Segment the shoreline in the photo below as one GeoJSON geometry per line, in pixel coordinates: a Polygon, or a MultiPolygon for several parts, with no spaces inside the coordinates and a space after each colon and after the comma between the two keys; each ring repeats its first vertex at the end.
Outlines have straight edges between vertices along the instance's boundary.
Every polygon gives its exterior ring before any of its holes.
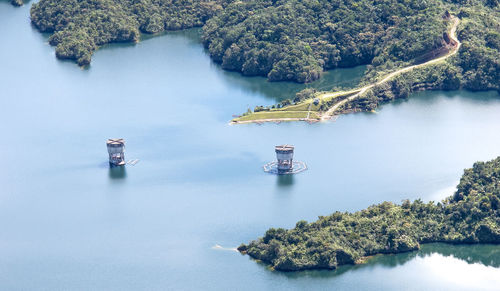
{"type": "Polygon", "coordinates": [[[465,169],[455,192],[437,203],[433,201],[425,202],[420,199],[411,201],[407,199],[398,204],[385,201],[354,212],[347,212],[336,211],[326,216],[319,215],[317,220],[310,222],[299,220],[292,229],[270,227],[264,235],[246,244],[242,243],[237,249],[241,253],[262,261],[279,271],[298,271],[310,269],[335,269],[343,265],[354,265],[364,262],[368,256],[383,254],[397,254],[420,250],[424,244],[443,243],[457,245],[466,245],[483,244],[500,245],[500,184],[495,182],[500,176],[500,156],[491,161],[473,163],[472,168],[465,169]]]}
{"type": "MultiPolygon", "coordinates": [[[[401,251],[399,252],[383,252],[371,254],[363,256],[358,259],[352,264],[342,264],[337,266],[333,268],[321,267],[310,267],[302,268],[295,270],[285,270],[273,267],[271,262],[266,261],[255,257],[251,255],[246,251],[242,251],[237,248],[235,250],[242,255],[247,255],[253,260],[265,264],[274,271],[289,273],[297,272],[310,271],[317,271],[326,270],[331,271],[339,269],[340,267],[351,266],[359,266],[367,264],[370,260],[377,256],[395,255],[407,253],[417,252],[421,250],[421,246],[418,249],[401,251]]],[[[443,244],[457,246],[486,245],[499,246],[500,242],[496,243],[469,242],[460,242],[438,241],[434,241],[430,242],[420,243],[420,246],[426,245],[439,244],[443,244]]]]}
{"type": "MultiPolygon", "coordinates": [[[[310,119],[308,120],[323,121],[331,119],[339,108],[344,105],[359,98],[366,92],[374,87],[385,83],[397,76],[407,72],[443,61],[456,54],[459,50],[462,44],[458,39],[456,33],[457,28],[460,23],[460,19],[458,17],[451,15],[449,19],[453,22],[451,29],[450,27],[449,35],[452,41],[452,48],[446,54],[430,60],[423,63],[402,68],[387,75],[381,80],[370,84],[360,88],[356,88],[348,91],[330,92],[326,92],[314,97],[310,98],[291,106],[284,107],[285,110],[281,110],[265,111],[273,113],[293,112],[286,109],[293,106],[312,104],[313,100],[325,101],[326,98],[333,98],[344,95],[355,94],[343,99],[334,104],[325,112],[311,111],[309,106],[309,113],[313,112],[320,117],[317,119],[310,119]]],[[[299,121],[307,121],[306,118],[268,118],[244,120],[240,121],[238,117],[231,120],[230,124],[262,123],[266,122],[299,121]]],[[[256,114],[254,112],[249,115],[256,114]]]]}

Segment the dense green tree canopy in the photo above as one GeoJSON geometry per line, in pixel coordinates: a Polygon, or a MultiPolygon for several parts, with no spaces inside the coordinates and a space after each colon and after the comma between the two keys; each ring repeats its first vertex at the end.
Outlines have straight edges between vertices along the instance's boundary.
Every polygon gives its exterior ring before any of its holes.
{"type": "Polygon", "coordinates": [[[56,55],[61,58],[76,59],[81,66],[89,64],[93,52],[101,45],[112,42],[134,42],[138,40],[140,33],[155,33],[163,31],[203,26],[202,40],[214,60],[222,64],[224,69],[239,71],[246,75],[263,75],[272,81],[289,80],[300,82],[310,82],[320,77],[323,70],[332,68],[369,64],[365,80],[370,81],[398,67],[424,59],[436,51],[442,49],[447,37],[445,33],[450,24],[443,16],[449,11],[462,19],[458,32],[459,38],[463,44],[457,57],[450,61],[453,67],[447,72],[453,72],[453,78],[435,86],[417,85],[421,88],[466,88],[475,90],[500,89],[500,5],[499,0],[260,0],[41,0],[32,6],[31,15],[32,22],[39,30],[53,33],[49,42],[56,47],[56,55]]]}
{"type": "Polygon", "coordinates": [[[225,69],[241,71],[246,75],[266,75],[271,81],[286,80],[309,82],[318,78],[323,70],[338,67],[350,67],[361,64],[380,63],[388,61],[408,61],[443,45],[443,34],[448,26],[441,16],[445,11],[438,0],[422,1],[418,0],[251,0],[233,2],[205,25],[203,39],[215,61],[220,62],[225,69]]]}
{"type": "Polygon", "coordinates": [[[141,32],[148,33],[155,33],[167,30],[174,30],[201,26],[218,11],[222,9],[221,0],[206,1],[194,0],[163,0],[159,1],[153,0],[43,0],[32,5],[31,18],[33,24],[41,31],[54,33],[50,38],[49,42],[56,47],[56,55],[60,58],[75,59],[81,65],[86,65],[90,63],[92,53],[101,45],[112,42],[137,42],[141,32]]]}
{"type": "Polygon", "coordinates": [[[360,261],[363,257],[380,253],[393,253],[404,252],[418,249],[421,243],[439,242],[458,243],[500,243],[500,157],[492,161],[476,163],[472,169],[466,169],[455,194],[439,203],[405,200],[401,205],[385,202],[354,213],[345,213],[337,212],[325,217],[321,217],[315,222],[299,221],[294,229],[270,228],[263,237],[237,249],[267,263],[278,270],[290,271],[317,268],[332,269],[344,264],[353,264],[360,261]]]}

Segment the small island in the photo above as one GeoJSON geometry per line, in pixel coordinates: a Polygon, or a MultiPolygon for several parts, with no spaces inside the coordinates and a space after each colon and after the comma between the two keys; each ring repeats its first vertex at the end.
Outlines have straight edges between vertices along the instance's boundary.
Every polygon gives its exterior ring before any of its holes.
{"type": "Polygon", "coordinates": [[[454,244],[474,244],[481,243],[500,244],[500,156],[492,161],[475,163],[473,167],[465,171],[454,195],[438,203],[406,200],[400,205],[389,202],[385,202],[354,213],[336,212],[326,217],[320,216],[316,222],[298,221],[294,229],[270,228],[261,239],[237,247],[240,252],[270,265],[272,269],[283,271],[295,271],[311,269],[334,269],[342,265],[362,263],[367,257],[378,254],[391,254],[411,251],[419,249],[421,244],[439,242],[454,244]]]}

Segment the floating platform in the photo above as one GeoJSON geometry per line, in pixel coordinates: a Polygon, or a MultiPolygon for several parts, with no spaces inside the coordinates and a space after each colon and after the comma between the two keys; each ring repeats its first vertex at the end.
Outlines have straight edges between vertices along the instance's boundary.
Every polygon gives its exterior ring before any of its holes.
{"type": "Polygon", "coordinates": [[[293,161],[293,165],[291,170],[285,171],[278,171],[278,162],[274,161],[266,164],[263,167],[264,171],[268,173],[279,175],[281,175],[296,174],[304,171],[307,170],[307,166],[304,162],[298,161],[293,161]]]}
{"type": "Polygon", "coordinates": [[[117,167],[124,166],[126,164],[125,161],[112,162],[110,161],[109,163],[110,167],[117,167]]]}

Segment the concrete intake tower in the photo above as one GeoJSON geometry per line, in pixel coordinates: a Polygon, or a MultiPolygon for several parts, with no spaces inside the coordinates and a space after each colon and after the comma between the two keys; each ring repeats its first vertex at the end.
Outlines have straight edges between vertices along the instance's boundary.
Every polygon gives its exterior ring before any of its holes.
{"type": "Polygon", "coordinates": [[[275,151],[277,160],[272,162],[268,163],[263,167],[265,172],[281,175],[291,174],[295,174],[306,170],[307,168],[306,164],[303,162],[293,160],[294,156],[294,152],[295,146],[286,144],[282,145],[275,146],[275,151]]]}
{"type": "Polygon", "coordinates": [[[124,139],[108,139],[106,145],[107,143],[107,148],[109,156],[109,160],[110,166],[122,166],[126,164],[124,154],[125,148],[125,144],[124,139]]]}
{"type": "Polygon", "coordinates": [[[290,145],[280,145],[275,147],[275,149],[277,160],[277,165],[278,173],[284,173],[292,171],[293,167],[294,146],[290,145]]]}

